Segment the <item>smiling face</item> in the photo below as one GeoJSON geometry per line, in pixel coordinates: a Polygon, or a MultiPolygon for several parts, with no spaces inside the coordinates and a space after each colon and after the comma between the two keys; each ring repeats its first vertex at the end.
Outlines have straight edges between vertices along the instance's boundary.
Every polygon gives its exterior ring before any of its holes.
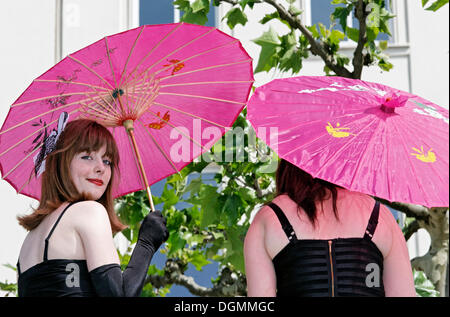
{"type": "Polygon", "coordinates": [[[111,179],[111,159],[106,154],[106,145],[103,145],[99,150],[90,152],[85,151],[75,154],[70,164],[70,173],[71,179],[76,188],[79,193],[83,193],[90,194],[94,200],[98,200],[104,193],[111,179]]]}

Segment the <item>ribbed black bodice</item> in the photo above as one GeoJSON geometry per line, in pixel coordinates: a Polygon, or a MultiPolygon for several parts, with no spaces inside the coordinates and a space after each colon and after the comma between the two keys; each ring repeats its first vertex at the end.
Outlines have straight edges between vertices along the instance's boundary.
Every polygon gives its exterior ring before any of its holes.
{"type": "Polygon", "coordinates": [[[385,296],[382,278],[383,272],[383,256],[371,239],[375,230],[378,218],[379,204],[375,205],[364,238],[341,238],[329,240],[298,240],[292,227],[279,207],[273,203],[269,205],[276,213],[290,241],[273,259],[277,281],[277,296],[304,296],[308,297],[349,296],[365,296],[380,297],[385,296]]]}

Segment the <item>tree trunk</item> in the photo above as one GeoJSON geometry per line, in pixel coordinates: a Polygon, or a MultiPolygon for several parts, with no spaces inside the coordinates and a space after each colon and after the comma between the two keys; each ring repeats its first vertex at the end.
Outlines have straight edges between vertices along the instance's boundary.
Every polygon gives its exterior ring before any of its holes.
{"type": "Polygon", "coordinates": [[[440,296],[445,297],[446,295],[446,289],[449,243],[449,223],[448,208],[429,208],[429,217],[417,221],[420,227],[426,229],[430,235],[431,243],[429,251],[423,256],[414,258],[411,262],[414,269],[423,271],[434,285],[436,290],[440,292],[440,296]]]}

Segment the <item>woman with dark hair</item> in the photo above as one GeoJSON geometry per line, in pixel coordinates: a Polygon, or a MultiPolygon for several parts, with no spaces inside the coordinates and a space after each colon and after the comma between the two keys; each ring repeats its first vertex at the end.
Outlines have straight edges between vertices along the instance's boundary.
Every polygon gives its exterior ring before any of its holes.
{"type": "Polygon", "coordinates": [[[403,234],[395,219],[387,208],[366,195],[350,191],[312,176],[285,160],[281,160],[276,175],[277,194],[271,203],[267,204],[255,215],[245,238],[244,249],[248,296],[378,296],[415,296],[415,289],[409,255],[403,234]]]}
{"type": "Polygon", "coordinates": [[[41,176],[41,197],[38,208],[31,214],[18,217],[19,224],[29,231],[23,243],[17,264],[18,272],[18,292],[20,297],[25,296],[139,296],[142,290],[147,271],[153,254],[168,237],[165,220],[159,211],[152,212],[144,218],[139,233],[138,240],[126,269],[122,273],[119,259],[112,235],[126,228],[120,221],[114,211],[113,204],[112,189],[117,179],[119,156],[117,146],[113,137],[107,129],[94,121],[80,119],[69,122],[58,138],[54,149],[45,157],[45,169],[41,176]]]}

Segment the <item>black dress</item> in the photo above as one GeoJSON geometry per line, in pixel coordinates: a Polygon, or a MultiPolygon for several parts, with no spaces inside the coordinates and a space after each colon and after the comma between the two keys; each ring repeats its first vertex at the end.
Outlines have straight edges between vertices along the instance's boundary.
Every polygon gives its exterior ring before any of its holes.
{"type": "Polygon", "coordinates": [[[326,240],[298,240],[292,227],[282,210],[274,203],[269,204],[276,214],[290,242],[273,258],[277,282],[277,296],[335,297],[340,296],[361,296],[384,297],[385,293],[382,279],[383,273],[383,255],[372,240],[378,221],[379,210],[380,204],[376,202],[371,215],[364,237],[358,238],[341,238],[326,240]]]}

